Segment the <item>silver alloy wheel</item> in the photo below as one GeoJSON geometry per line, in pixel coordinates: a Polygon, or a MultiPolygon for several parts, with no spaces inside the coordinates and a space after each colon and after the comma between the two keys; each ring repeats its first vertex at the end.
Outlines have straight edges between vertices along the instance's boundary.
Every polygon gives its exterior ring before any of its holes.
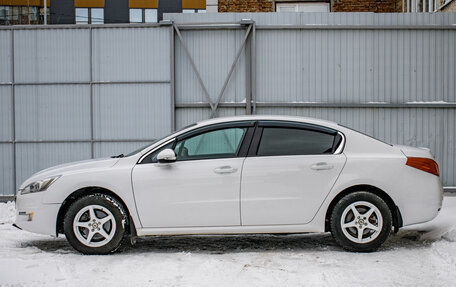
{"type": "Polygon", "coordinates": [[[73,230],[76,237],[82,244],[91,247],[99,247],[109,243],[114,236],[116,229],[116,223],[113,214],[106,208],[99,205],[90,205],[81,209],[76,215],[73,222],[73,230]]]}
{"type": "Polygon", "coordinates": [[[346,238],[355,243],[369,243],[379,236],[381,232],[383,224],[383,218],[380,211],[376,206],[369,202],[363,201],[357,201],[346,207],[340,219],[341,228],[346,238]]]}

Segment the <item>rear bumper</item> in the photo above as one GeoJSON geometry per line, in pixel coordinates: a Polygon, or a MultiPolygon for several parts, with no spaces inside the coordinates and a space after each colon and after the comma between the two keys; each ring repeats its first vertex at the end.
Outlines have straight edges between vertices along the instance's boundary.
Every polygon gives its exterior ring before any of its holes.
{"type": "Polygon", "coordinates": [[[443,188],[439,177],[429,174],[425,174],[420,177],[415,177],[415,181],[408,183],[407,196],[402,199],[402,204],[398,205],[403,217],[403,226],[421,223],[429,221],[435,218],[438,214],[442,206],[443,198],[443,188]]]}
{"type": "Polygon", "coordinates": [[[22,196],[18,196],[16,199],[16,217],[15,226],[26,231],[47,235],[56,236],[56,223],[57,217],[61,204],[43,204],[41,200],[43,195],[39,193],[35,194],[29,194],[22,196]]]}

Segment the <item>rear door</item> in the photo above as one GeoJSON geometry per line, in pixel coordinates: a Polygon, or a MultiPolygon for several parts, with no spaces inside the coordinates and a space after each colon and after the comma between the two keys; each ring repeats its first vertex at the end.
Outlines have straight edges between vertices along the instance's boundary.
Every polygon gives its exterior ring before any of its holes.
{"type": "Polygon", "coordinates": [[[241,182],[241,215],[242,225],[304,224],[310,222],[315,215],[340,174],[346,161],[346,157],[337,148],[343,144],[343,136],[334,130],[319,126],[289,122],[271,121],[260,121],[257,128],[247,157],[244,163],[241,182]]]}

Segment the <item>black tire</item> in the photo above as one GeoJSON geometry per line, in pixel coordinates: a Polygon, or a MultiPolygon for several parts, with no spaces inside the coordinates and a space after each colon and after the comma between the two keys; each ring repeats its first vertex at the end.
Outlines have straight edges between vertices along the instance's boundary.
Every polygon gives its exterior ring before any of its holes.
{"type": "Polygon", "coordinates": [[[358,252],[371,252],[376,250],[386,241],[390,234],[392,229],[392,216],[391,211],[385,201],[375,194],[363,191],[360,191],[349,194],[338,201],[332,211],[330,219],[330,230],[334,239],[340,246],[349,251],[358,252]],[[369,211],[373,212],[369,216],[369,211]],[[342,224],[346,224],[344,229],[342,224]],[[354,213],[358,212],[357,217],[354,213]],[[354,206],[356,211],[352,210],[354,206]]]}
{"type": "Polygon", "coordinates": [[[67,239],[74,249],[84,254],[92,255],[93,254],[107,254],[116,251],[119,247],[124,236],[127,220],[127,214],[121,204],[113,197],[103,194],[98,193],[82,197],[75,201],[69,208],[65,215],[64,222],[64,232],[67,239]],[[80,224],[85,226],[76,227],[80,224]],[[95,214],[94,218],[91,214],[95,214]],[[102,220],[106,220],[105,224],[102,220]],[[89,234],[91,235],[89,240],[89,234]]]}

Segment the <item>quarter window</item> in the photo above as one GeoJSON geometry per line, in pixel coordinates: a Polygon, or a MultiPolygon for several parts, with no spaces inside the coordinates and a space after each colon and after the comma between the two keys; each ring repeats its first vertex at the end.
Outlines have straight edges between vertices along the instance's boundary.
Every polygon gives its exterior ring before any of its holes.
{"type": "Polygon", "coordinates": [[[191,137],[178,142],[177,143],[175,149],[178,161],[182,160],[209,159],[214,158],[223,158],[236,157],[242,142],[246,129],[247,128],[228,128],[208,132],[191,137]]]}
{"type": "Polygon", "coordinates": [[[270,156],[293,155],[303,155],[326,154],[331,154],[334,141],[334,135],[324,133],[316,131],[302,129],[290,128],[264,127],[257,153],[258,156],[270,156]]]}

